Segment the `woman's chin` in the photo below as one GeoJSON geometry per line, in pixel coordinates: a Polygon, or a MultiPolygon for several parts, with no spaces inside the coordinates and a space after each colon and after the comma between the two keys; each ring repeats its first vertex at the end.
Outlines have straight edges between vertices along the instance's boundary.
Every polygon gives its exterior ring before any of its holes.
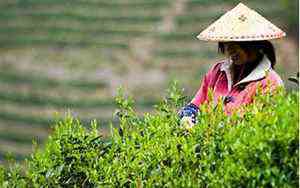
{"type": "Polygon", "coordinates": [[[233,64],[239,66],[243,65],[245,63],[241,61],[233,61],[233,64]]]}

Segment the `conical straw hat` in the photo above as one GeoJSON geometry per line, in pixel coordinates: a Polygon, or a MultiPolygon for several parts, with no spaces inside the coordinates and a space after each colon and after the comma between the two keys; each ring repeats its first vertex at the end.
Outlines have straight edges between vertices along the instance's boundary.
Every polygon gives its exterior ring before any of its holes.
{"type": "Polygon", "coordinates": [[[243,4],[239,3],[236,7],[226,13],[197,36],[198,39],[208,41],[248,41],[267,40],[279,38],[283,37],[287,34],[256,12],[243,4]]]}

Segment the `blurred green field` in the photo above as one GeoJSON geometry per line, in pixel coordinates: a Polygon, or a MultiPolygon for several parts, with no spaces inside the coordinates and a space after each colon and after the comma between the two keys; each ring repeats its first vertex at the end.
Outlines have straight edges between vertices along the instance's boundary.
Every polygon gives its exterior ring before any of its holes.
{"type": "MultiPolygon", "coordinates": [[[[232,0],[221,1],[197,0],[86,0],[6,0],[0,2],[0,160],[3,160],[5,153],[10,152],[19,159],[23,159],[32,149],[32,140],[35,139],[40,145],[50,132],[52,122],[64,116],[68,112],[87,123],[94,119],[100,120],[104,134],[108,136],[107,128],[111,122],[116,124],[113,114],[115,106],[113,99],[118,87],[122,85],[129,94],[134,96],[140,113],[153,111],[153,105],[164,96],[168,83],[173,79],[177,79],[184,88],[187,95],[192,96],[199,86],[202,76],[213,63],[222,58],[217,52],[215,43],[200,42],[196,38],[197,34],[225,12],[235,6],[238,1],[232,0]]],[[[292,33],[293,29],[298,26],[295,22],[295,14],[290,14],[297,11],[297,1],[271,0],[249,0],[244,3],[255,9],[287,32],[288,36],[283,40],[273,41],[277,51],[278,64],[277,70],[283,78],[288,89],[295,89],[296,86],[285,81],[298,70],[298,38],[292,33]]]]}

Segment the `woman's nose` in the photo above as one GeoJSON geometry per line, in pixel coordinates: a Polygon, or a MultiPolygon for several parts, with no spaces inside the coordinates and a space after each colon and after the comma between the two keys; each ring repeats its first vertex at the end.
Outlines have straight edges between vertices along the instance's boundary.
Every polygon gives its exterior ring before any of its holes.
{"type": "Polygon", "coordinates": [[[234,50],[235,49],[234,46],[230,45],[227,45],[225,48],[226,52],[228,53],[232,53],[234,50]]]}
{"type": "Polygon", "coordinates": [[[227,54],[230,55],[232,55],[236,53],[236,51],[232,48],[228,48],[227,50],[227,54]]]}

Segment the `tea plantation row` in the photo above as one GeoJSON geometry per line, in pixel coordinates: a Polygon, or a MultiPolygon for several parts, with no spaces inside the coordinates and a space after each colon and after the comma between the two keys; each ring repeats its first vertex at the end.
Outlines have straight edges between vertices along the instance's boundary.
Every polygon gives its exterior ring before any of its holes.
{"type": "Polygon", "coordinates": [[[142,118],[137,115],[133,107],[133,99],[126,99],[120,94],[116,99],[119,108],[116,114],[119,118],[120,122],[119,128],[112,128],[112,137],[108,140],[104,140],[97,128],[96,122],[91,122],[91,129],[86,129],[78,120],[68,117],[63,121],[57,123],[44,148],[36,150],[26,162],[26,167],[22,171],[18,164],[11,164],[8,168],[2,167],[0,171],[0,186],[5,187],[121,187],[275,187],[298,187],[299,123],[298,107],[299,101],[299,93],[286,93],[282,91],[277,91],[272,94],[259,92],[253,103],[242,110],[242,115],[237,113],[230,116],[224,115],[221,102],[216,107],[209,104],[201,107],[197,125],[191,130],[182,129],[178,124],[177,110],[186,102],[180,91],[173,85],[166,99],[156,106],[156,114],[144,114],[142,118]]]}

